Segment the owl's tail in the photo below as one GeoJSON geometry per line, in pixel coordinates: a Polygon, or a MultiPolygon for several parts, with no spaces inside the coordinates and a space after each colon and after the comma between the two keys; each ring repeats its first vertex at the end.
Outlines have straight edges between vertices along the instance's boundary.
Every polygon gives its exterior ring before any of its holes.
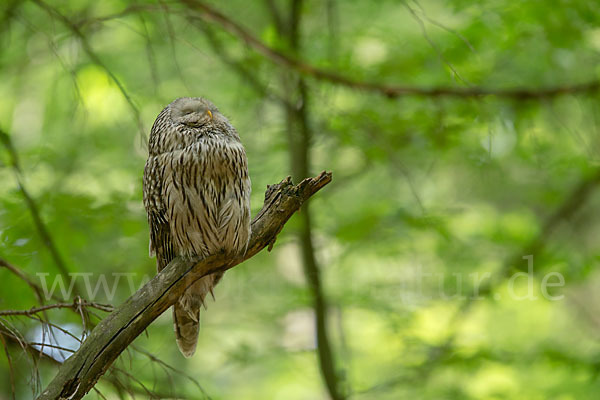
{"type": "MultiPolygon", "coordinates": [[[[173,308],[173,312],[174,328],[176,336],[176,341],[179,349],[183,356],[187,358],[191,357],[194,353],[196,348],[199,329],[199,321],[191,318],[186,309],[178,303],[176,303],[173,308]]],[[[196,312],[197,316],[196,318],[199,318],[199,308],[191,311],[196,312]]]]}
{"type": "Polygon", "coordinates": [[[200,310],[208,293],[212,293],[213,289],[224,274],[220,273],[207,276],[200,279],[188,288],[180,299],[174,304],[173,309],[174,330],[178,347],[184,357],[189,358],[194,354],[197,345],[200,319],[200,310]]]}

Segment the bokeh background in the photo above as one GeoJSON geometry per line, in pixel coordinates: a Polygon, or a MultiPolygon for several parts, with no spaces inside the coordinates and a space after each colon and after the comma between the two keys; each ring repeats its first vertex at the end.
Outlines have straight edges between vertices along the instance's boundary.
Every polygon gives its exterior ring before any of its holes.
{"type": "Polygon", "coordinates": [[[333,172],[333,181],[287,224],[274,247],[228,272],[204,311],[196,356],[184,360],[175,345],[170,312],[165,313],[142,334],[86,398],[341,399],[596,399],[600,390],[600,283],[598,242],[600,235],[600,106],[598,95],[600,72],[600,3],[588,0],[392,1],[345,0],[175,1],[3,0],[0,5],[0,301],[0,399],[27,399],[40,393],[85,332],[107,314],[92,307],[87,314],[58,308],[33,315],[7,315],[6,311],[73,300],[75,294],[39,300],[32,286],[76,279],[75,289],[87,300],[117,306],[155,272],[154,260],[148,257],[148,228],[142,203],[141,178],[146,156],[145,142],[153,120],[165,105],[180,96],[203,96],[212,100],[237,128],[248,153],[253,192],[252,213],[260,209],[266,187],[291,174],[295,180],[327,170],[333,172]]]}

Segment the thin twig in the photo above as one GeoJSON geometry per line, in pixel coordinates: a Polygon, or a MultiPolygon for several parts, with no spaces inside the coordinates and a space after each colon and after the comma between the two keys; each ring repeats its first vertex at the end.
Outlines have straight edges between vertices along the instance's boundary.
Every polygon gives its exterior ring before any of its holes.
{"type": "Polygon", "coordinates": [[[184,371],[176,368],[167,363],[155,356],[151,353],[134,345],[129,346],[138,353],[142,354],[148,358],[153,362],[158,364],[162,367],[168,370],[175,372],[179,375],[181,375],[192,382],[203,394],[206,398],[210,400],[212,398],[208,394],[196,379],[191,376],[184,371]]]}
{"type": "MultiPolygon", "coordinates": [[[[162,0],[160,6],[149,4],[134,4],[127,7],[118,13],[114,13],[99,17],[81,19],[77,21],[73,21],[73,26],[78,29],[82,29],[88,26],[105,22],[115,19],[118,19],[133,14],[139,13],[143,11],[150,12],[158,12],[167,11],[164,6],[162,0]]],[[[172,12],[169,9],[168,12],[172,12]]]]}
{"type": "Polygon", "coordinates": [[[451,28],[450,28],[436,20],[435,20],[428,16],[423,7],[418,0],[412,0],[416,4],[424,18],[430,23],[454,35],[460,39],[473,53],[477,53],[474,47],[466,37],[459,32],[451,28]]]}
{"type": "Polygon", "coordinates": [[[2,341],[2,343],[7,360],[8,365],[9,369],[9,374],[11,389],[11,393],[13,400],[17,399],[16,398],[16,392],[14,374],[13,366],[11,356],[4,336],[0,331],[0,341],[2,341]]]}
{"type": "Polygon", "coordinates": [[[176,35],[172,24],[170,18],[171,12],[172,12],[163,0],[158,0],[159,3],[164,12],[162,14],[164,18],[165,24],[167,31],[172,58],[172,61],[175,67],[178,76],[188,92],[188,93],[192,93],[189,83],[184,75],[179,62],[175,43],[175,39],[176,35]]]}
{"type": "MultiPolygon", "coordinates": [[[[33,357],[51,362],[53,365],[60,366],[62,362],[54,358],[47,353],[41,352],[35,346],[58,348],[59,346],[46,343],[27,342],[19,332],[15,332],[5,326],[0,318],[0,340],[8,339],[10,343],[18,345],[22,350],[28,353],[33,357]]],[[[115,389],[122,399],[122,390],[124,390],[134,398],[136,393],[139,394],[148,394],[143,389],[130,385],[126,386],[117,379],[119,378],[111,374],[113,369],[111,368],[111,373],[104,375],[102,378],[109,383],[114,386],[115,389]]],[[[154,391],[151,392],[158,398],[179,398],[183,399],[185,397],[172,394],[161,393],[154,391]]],[[[63,348],[59,349],[72,353],[72,349],[63,348]]]]}
{"type": "Polygon", "coordinates": [[[40,351],[41,350],[46,347],[59,350],[64,351],[71,353],[74,353],[76,350],[53,344],[44,342],[41,343],[37,342],[30,342],[28,343],[32,346],[36,346],[40,347],[40,351]]]}
{"type": "Polygon", "coordinates": [[[36,389],[40,387],[41,383],[36,361],[33,356],[36,352],[36,351],[33,347],[29,346],[27,341],[19,331],[7,320],[3,318],[0,318],[0,334],[18,344],[22,351],[31,353],[33,355],[29,361],[32,363],[30,370],[31,370],[31,377],[32,383],[31,385],[33,394],[35,395],[36,389]]]}
{"type": "Polygon", "coordinates": [[[6,268],[15,275],[25,282],[34,292],[39,302],[43,302],[44,297],[42,288],[32,280],[22,271],[17,267],[13,265],[6,260],[0,257],[0,267],[6,268]]]}
{"type": "MultiPolygon", "coordinates": [[[[325,81],[358,90],[377,93],[392,98],[407,96],[439,97],[478,98],[488,96],[492,96],[517,100],[536,100],[555,97],[570,94],[583,94],[597,92],[600,88],[600,80],[591,80],[587,82],[546,87],[536,88],[516,87],[512,88],[466,87],[424,87],[405,85],[393,85],[357,80],[332,71],[322,69],[269,47],[239,24],[207,4],[197,0],[179,0],[193,10],[199,12],[199,17],[218,24],[226,31],[242,40],[264,56],[276,64],[296,71],[317,80],[325,81]]],[[[129,6],[121,12],[108,15],[80,21],[74,26],[78,28],[90,24],[123,17],[140,11],[157,12],[166,12],[164,7],[159,8],[145,5],[129,6]]],[[[169,13],[183,14],[186,18],[191,16],[176,9],[169,9],[169,13]]],[[[432,23],[439,26],[435,21],[427,20],[432,23]]]]}
{"type": "Polygon", "coordinates": [[[108,400],[101,392],[100,390],[95,387],[93,389],[102,399],[107,400],[108,400]]]}
{"type": "Polygon", "coordinates": [[[114,370],[126,376],[129,380],[134,382],[138,384],[150,398],[156,399],[160,399],[161,398],[156,395],[141,382],[137,377],[123,369],[115,366],[113,366],[113,370],[114,370]]]}
{"type": "Polygon", "coordinates": [[[77,101],[76,108],[78,104],[84,105],[83,99],[77,79],[77,73],[74,68],[71,67],[65,59],[61,56],[60,51],[56,43],[49,34],[42,30],[38,29],[36,25],[32,23],[25,18],[20,16],[19,21],[25,26],[32,32],[44,36],[51,52],[65,71],[67,72],[73,84],[75,92],[75,96],[77,101]]]}
{"type": "Polygon", "coordinates": [[[420,28],[423,38],[428,42],[431,47],[436,53],[438,57],[453,73],[453,77],[457,78],[465,84],[471,84],[462,77],[449,60],[447,60],[443,53],[436,44],[430,37],[428,33],[427,29],[422,19],[408,3],[407,1],[404,1],[404,5],[407,9],[420,28]]]}
{"type": "Polygon", "coordinates": [[[97,65],[102,68],[116,85],[129,105],[135,117],[142,141],[145,146],[145,132],[140,112],[122,83],[112,71],[104,63],[92,48],[87,39],[78,26],[55,8],[40,0],[31,0],[37,5],[50,15],[52,17],[57,19],[79,39],[83,49],[90,59],[97,65]]]}
{"type": "Polygon", "coordinates": [[[98,309],[102,311],[109,312],[115,311],[112,305],[103,304],[92,302],[83,301],[79,302],[75,301],[70,303],[59,303],[46,305],[38,307],[33,307],[27,310],[0,310],[0,316],[14,316],[19,315],[28,316],[52,309],[62,309],[67,308],[72,309],[77,311],[80,307],[90,307],[98,309]]]}
{"type": "MultiPolygon", "coordinates": [[[[42,327],[44,330],[47,329],[49,334],[52,335],[52,339],[56,342],[59,342],[55,334],[54,330],[59,331],[75,340],[81,344],[82,340],[68,330],[52,322],[40,318],[35,314],[31,315],[27,315],[25,316],[37,322],[42,323],[42,327]]],[[[42,341],[46,342],[45,336],[43,336],[42,341]]]]}
{"type": "Polygon", "coordinates": [[[222,62],[236,72],[242,77],[244,83],[246,83],[260,95],[269,99],[283,104],[288,108],[293,108],[293,105],[284,97],[270,89],[257,78],[255,73],[248,70],[243,63],[236,60],[227,53],[224,47],[210,27],[206,25],[203,20],[199,25],[197,22],[197,18],[189,17],[188,19],[196,23],[203,32],[215,54],[220,58],[222,62]]]}

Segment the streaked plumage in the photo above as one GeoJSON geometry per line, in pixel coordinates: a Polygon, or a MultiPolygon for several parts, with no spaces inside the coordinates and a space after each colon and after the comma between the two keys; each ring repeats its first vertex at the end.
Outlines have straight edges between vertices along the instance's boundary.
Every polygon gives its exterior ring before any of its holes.
{"type": "MultiPolygon", "coordinates": [[[[143,185],[144,205],[147,211],[150,230],[150,255],[156,255],[159,273],[175,256],[206,256],[222,250],[232,253],[243,253],[246,249],[250,234],[250,184],[246,154],[235,129],[210,101],[202,98],[178,98],[162,110],[153,125],[149,141],[149,156],[144,170],[143,185]]],[[[195,352],[199,325],[199,312],[206,296],[221,279],[222,274],[214,274],[201,279],[188,288],[185,293],[174,306],[173,313],[177,343],[183,355],[189,357],[195,352]]]]}

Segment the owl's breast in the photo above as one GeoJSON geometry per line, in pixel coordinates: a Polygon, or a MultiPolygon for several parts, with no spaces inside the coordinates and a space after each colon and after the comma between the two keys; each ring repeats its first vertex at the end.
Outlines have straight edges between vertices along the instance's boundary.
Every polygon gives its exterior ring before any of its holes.
{"type": "Polygon", "coordinates": [[[206,255],[222,250],[238,252],[245,247],[249,236],[250,210],[249,200],[250,186],[246,157],[242,143],[205,137],[180,151],[174,152],[171,161],[170,174],[166,177],[165,194],[169,204],[169,221],[176,246],[182,254],[199,254],[206,255]]]}

